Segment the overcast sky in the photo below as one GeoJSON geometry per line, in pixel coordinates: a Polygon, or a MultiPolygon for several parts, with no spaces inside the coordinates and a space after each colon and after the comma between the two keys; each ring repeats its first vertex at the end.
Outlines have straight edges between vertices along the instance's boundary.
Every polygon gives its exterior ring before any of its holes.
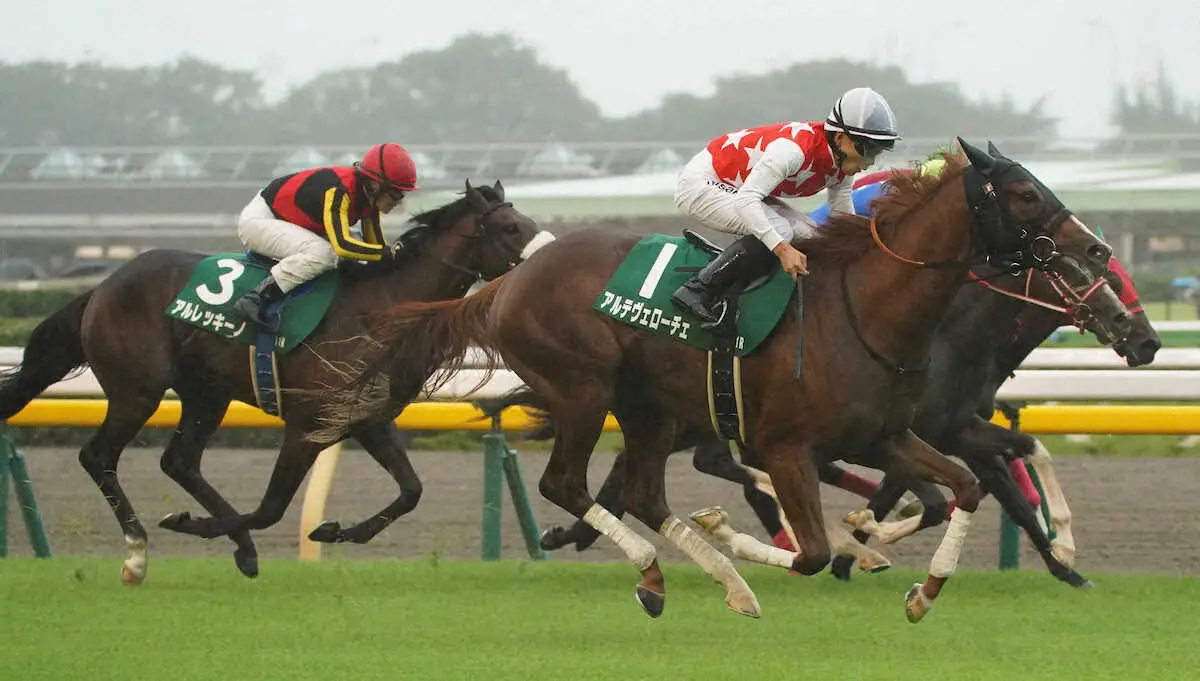
{"type": "Polygon", "coordinates": [[[714,75],[760,72],[799,61],[840,57],[901,65],[915,81],[955,81],[974,99],[1007,93],[1023,105],[1046,95],[1048,113],[1060,118],[1059,133],[1067,137],[1106,134],[1113,84],[1149,78],[1160,60],[1184,97],[1200,101],[1200,3],[1160,0],[1118,3],[1113,0],[842,0],[588,0],[345,0],[199,0],[37,0],[7,3],[0,21],[0,61],[19,61],[38,58],[75,61],[89,58],[123,66],[161,63],[186,53],[226,65],[257,70],[275,94],[324,70],[396,59],[411,51],[442,47],[457,35],[473,31],[513,33],[537,49],[545,61],[566,69],[584,93],[612,116],[651,107],[668,91],[709,94],[714,75]]]}

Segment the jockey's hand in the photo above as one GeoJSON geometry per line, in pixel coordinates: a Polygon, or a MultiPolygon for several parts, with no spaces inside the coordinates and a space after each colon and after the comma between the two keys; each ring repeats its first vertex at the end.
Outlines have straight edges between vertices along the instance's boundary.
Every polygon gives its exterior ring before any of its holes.
{"type": "Polygon", "coordinates": [[[778,257],[781,263],[782,269],[796,279],[798,275],[807,275],[807,255],[796,249],[787,241],[783,241],[773,249],[774,254],[778,257]]]}
{"type": "Polygon", "coordinates": [[[389,263],[394,262],[397,258],[399,248],[399,244],[385,244],[381,253],[381,262],[389,263]]]}

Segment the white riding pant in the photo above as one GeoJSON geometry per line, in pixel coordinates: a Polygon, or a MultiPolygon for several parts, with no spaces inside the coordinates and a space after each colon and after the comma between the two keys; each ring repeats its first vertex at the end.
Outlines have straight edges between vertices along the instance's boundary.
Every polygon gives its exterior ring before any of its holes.
{"type": "MultiPolygon", "coordinates": [[[[675,194],[675,206],[711,229],[740,236],[752,233],[736,210],[733,200],[738,189],[721,181],[713,170],[711,153],[703,149],[685,167],[678,176],[675,194]]],[[[809,236],[815,233],[815,226],[809,218],[781,200],[772,197],[764,202],[764,208],[773,229],[787,242],[797,237],[809,236]]]]}
{"type": "Polygon", "coordinates": [[[253,251],[278,260],[271,270],[271,274],[282,291],[287,292],[337,266],[338,258],[330,243],[322,236],[296,225],[276,218],[264,198],[258,193],[240,213],[237,226],[239,238],[246,247],[253,251]]]}

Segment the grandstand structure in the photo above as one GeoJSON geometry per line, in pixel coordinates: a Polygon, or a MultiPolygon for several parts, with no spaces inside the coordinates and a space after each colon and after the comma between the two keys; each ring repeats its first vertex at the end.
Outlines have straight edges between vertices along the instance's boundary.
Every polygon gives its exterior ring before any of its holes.
{"type": "MultiPolygon", "coordinates": [[[[62,253],[63,246],[86,247],[103,257],[152,244],[212,250],[238,248],[233,227],[235,216],[255,190],[277,175],[316,165],[351,163],[367,144],[331,146],[216,147],[0,148],[0,260],[19,256],[41,262],[62,253]]],[[[468,179],[478,184],[502,180],[523,211],[539,219],[556,219],[558,228],[605,217],[677,216],[671,198],[674,174],[707,140],[644,142],[410,145],[419,166],[423,190],[412,197],[410,208],[418,210],[442,203],[468,179]]],[[[1161,252],[1200,253],[1200,232],[1194,227],[1200,207],[1200,136],[1142,135],[1111,140],[1091,139],[993,138],[1005,153],[1025,163],[1089,222],[1100,225],[1124,261],[1150,266],[1161,252]]],[[[952,143],[947,139],[906,139],[885,161],[902,167],[952,143]]],[[[805,209],[822,198],[800,202],[805,209]]],[[[403,216],[392,216],[390,222],[403,222],[403,216]]]]}

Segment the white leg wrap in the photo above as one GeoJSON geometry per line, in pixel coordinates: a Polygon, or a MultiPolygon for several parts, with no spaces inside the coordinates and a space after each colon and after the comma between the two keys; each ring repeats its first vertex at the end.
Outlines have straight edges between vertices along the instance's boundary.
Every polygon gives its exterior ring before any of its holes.
{"type": "Polygon", "coordinates": [[[698,564],[715,580],[725,584],[729,578],[737,575],[735,568],[729,559],[713,547],[677,517],[671,516],[664,522],[658,532],[698,564]]]}
{"type": "Polygon", "coordinates": [[[1072,530],[1072,515],[1053,468],[1051,455],[1041,442],[1037,441],[1033,452],[1029,457],[1042,484],[1049,513],[1057,535],[1053,543],[1068,548],[1072,561],[1076,550],[1072,530]]]}
{"type": "Polygon", "coordinates": [[[763,564],[786,568],[791,568],[795,559],[799,554],[762,543],[752,536],[738,532],[729,525],[722,510],[719,522],[703,522],[697,520],[713,537],[730,547],[735,556],[742,559],[763,564]]]}
{"type": "Polygon", "coordinates": [[[620,520],[599,504],[595,504],[583,515],[583,520],[589,525],[612,540],[626,553],[632,563],[640,571],[645,571],[656,560],[656,550],[652,544],[637,534],[620,520]]]}
{"type": "Polygon", "coordinates": [[[934,577],[948,578],[955,572],[961,552],[963,543],[970,525],[971,513],[957,507],[952,512],[947,530],[943,539],[932,557],[929,574],[934,577]]]}

